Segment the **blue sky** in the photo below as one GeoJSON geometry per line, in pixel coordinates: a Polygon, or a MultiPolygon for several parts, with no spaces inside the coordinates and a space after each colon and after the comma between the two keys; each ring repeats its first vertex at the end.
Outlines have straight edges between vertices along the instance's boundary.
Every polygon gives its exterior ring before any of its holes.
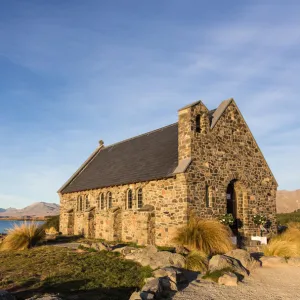
{"type": "Polygon", "coordinates": [[[200,98],[212,110],[224,99],[234,97],[275,175],[282,190],[300,188],[300,116],[300,86],[299,82],[300,66],[300,1],[155,1],[57,1],[2,1],[0,12],[0,183],[0,207],[22,207],[37,201],[58,202],[57,190],[98,145],[98,140],[103,139],[106,145],[177,121],[177,109],[200,98]]]}

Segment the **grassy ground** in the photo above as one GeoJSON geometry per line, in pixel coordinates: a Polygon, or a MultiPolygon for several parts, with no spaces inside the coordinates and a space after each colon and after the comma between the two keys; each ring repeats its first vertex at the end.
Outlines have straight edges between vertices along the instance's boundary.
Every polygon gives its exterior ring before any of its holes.
{"type": "Polygon", "coordinates": [[[132,261],[125,260],[119,257],[117,253],[107,252],[102,251],[97,253],[87,252],[82,253],[73,251],[69,249],[50,246],[42,246],[30,250],[5,252],[0,252],[0,289],[4,289],[14,293],[20,300],[36,294],[49,293],[59,293],[67,299],[74,294],[79,295],[81,299],[128,299],[134,290],[142,286],[144,282],[144,278],[151,276],[151,270],[142,266],[132,261]]]}
{"type": "Polygon", "coordinates": [[[300,211],[296,211],[298,212],[289,213],[277,214],[277,220],[279,224],[284,225],[285,225],[290,222],[300,222],[300,211]]]}

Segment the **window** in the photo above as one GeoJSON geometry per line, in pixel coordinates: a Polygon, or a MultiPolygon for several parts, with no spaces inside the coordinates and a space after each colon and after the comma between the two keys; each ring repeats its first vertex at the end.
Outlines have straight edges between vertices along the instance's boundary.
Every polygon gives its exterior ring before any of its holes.
{"type": "Polygon", "coordinates": [[[79,196],[78,199],[78,207],[77,205],[78,211],[83,211],[83,201],[82,196],[79,196]]]}
{"type": "Polygon", "coordinates": [[[85,209],[88,209],[90,206],[89,200],[89,196],[87,194],[85,197],[85,209]]]}
{"type": "Polygon", "coordinates": [[[127,193],[127,209],[132,209],[132,199],[133,201],[132,191],[130,188],[127,193]]]}
{"type": "Polygon", "coordinates": [[[107,197],[107,205],[108,209],[112,208],[112,193],[110,192],[108,192],[107,197]]]}
{"type": "Polygon", "coordinates": [[[205,191],[205,201],[206,207],[212,207],[212,187],[207,185],[206,184],[205,191]]]}
{"type": "Polygon", "coordinates": [[[196,132],[200,133],[201,131],[201,126],[200,122],[201,124],[201,119],[200,115],[197,115],[196,118],[195,122],[196,120],[196,132]]]}
{"type": "Polygon", "coordinates": [[[103,192],[100,197],[100,209],[103,210],[104,210],[105,206],[105,201],[103,192]]]}
{"type": "Polygon", "coordinates": [[[137,204],[138,208],[141,208],[143,205],[143,199],[142,188],[141,188],[139,189],[138,190],[138,203],[137,204]]]}

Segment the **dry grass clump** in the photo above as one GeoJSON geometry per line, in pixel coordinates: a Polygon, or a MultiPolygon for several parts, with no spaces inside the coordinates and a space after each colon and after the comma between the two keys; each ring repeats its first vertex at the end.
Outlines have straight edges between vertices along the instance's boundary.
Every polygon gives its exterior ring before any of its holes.
{"type": "Polygon", "coordinates": [[[1,250],[23,250],[28,249],[33,247],[44,238],[45,232],[37,223],[33,222],[29,223],[25,222],[19,225],[15,224],[13,228],[8,230],[8,234],[1,245],[1,250]]]}
{"type": "Polygon", "coordinates": [[[58,232],[54,227],[50,227],[50,228],[45,229],[45,233],[49,235],[54,235],[58,234],[58,232]]]}
{"type": "Polygon", "coordinates": [[[271,240],[269,244],[264,247],[263,251],[265,256],[278,256],[287,258],[292,257],[300,256],[300,229],[296,229],[298,227],[290,226],[285,232],[277,236],[271,240]]]}
{"type": "Polygon", "coordinates": [[[232,250],[233,246],[230,237],[230,233],[229,228],[217,221],[213,220],[204,220],[200,219],[193,214],[192,213],[189,220],[187,225],[178,230],[177,236],[175,238],[175,242],[188,248],[192,250],[197,250],[203,253],[207,256],[218,254],[222,254],[232,250]]]}
{"type": "Polygon", "coordinates": [[[287,224],[288,228],[292,228],[297,229],[300,231],[300,222],[290,222],[287,224]]]}
{"type": "Polygon", "coordinates": [[[195,250],[189,253],[186,258],[186,269],[197,272],[206,272],[208,269],[208,258],[205,254],[205,253],[195,250]]]}

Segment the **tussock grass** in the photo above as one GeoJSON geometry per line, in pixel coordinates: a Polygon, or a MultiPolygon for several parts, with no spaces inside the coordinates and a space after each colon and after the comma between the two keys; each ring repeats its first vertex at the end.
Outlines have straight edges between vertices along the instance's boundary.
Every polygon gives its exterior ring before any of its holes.
{"type": "Polygon", "coordinates": [[[203,220],[197,217],[193,214],[191,214],[187,225],[178,230],[177,236],[174,239],[177,244],[182,245],[192,250],[197,250],[204,253],[208,256],[216,254],[222,254],[232,250],[233,246],[230,239],[230,233],[229,228],[219,222],[215,220],[203,220]]]}
{"type": "Polygon", "coordinates": [[[278,256],[287,258],[292,257],[300,256],[300,231],[297,227],[292,224],[286,231],[272,239],[269,244],[264,247],[263,251],[265,256],[278,256]]]}
{"type": "Polygon", "coordinates": [[[195,250],[189,253],[186,258],[186,269],[197,272],[206,272],[208,269],[208,259],[205,253],[195,250]]]}
{"type": "Polygon", "coordinates": [[[44,231],[37,223],[33,222],[27,223],[29,222],[25,222],[19,225],[15,224],[13,228],[8,230],[8,233],[2,244],[0,249],[1,251],[8,250],[23,250],[28,249],[33,247],[43,239],[45,235],[44,231]]]}

